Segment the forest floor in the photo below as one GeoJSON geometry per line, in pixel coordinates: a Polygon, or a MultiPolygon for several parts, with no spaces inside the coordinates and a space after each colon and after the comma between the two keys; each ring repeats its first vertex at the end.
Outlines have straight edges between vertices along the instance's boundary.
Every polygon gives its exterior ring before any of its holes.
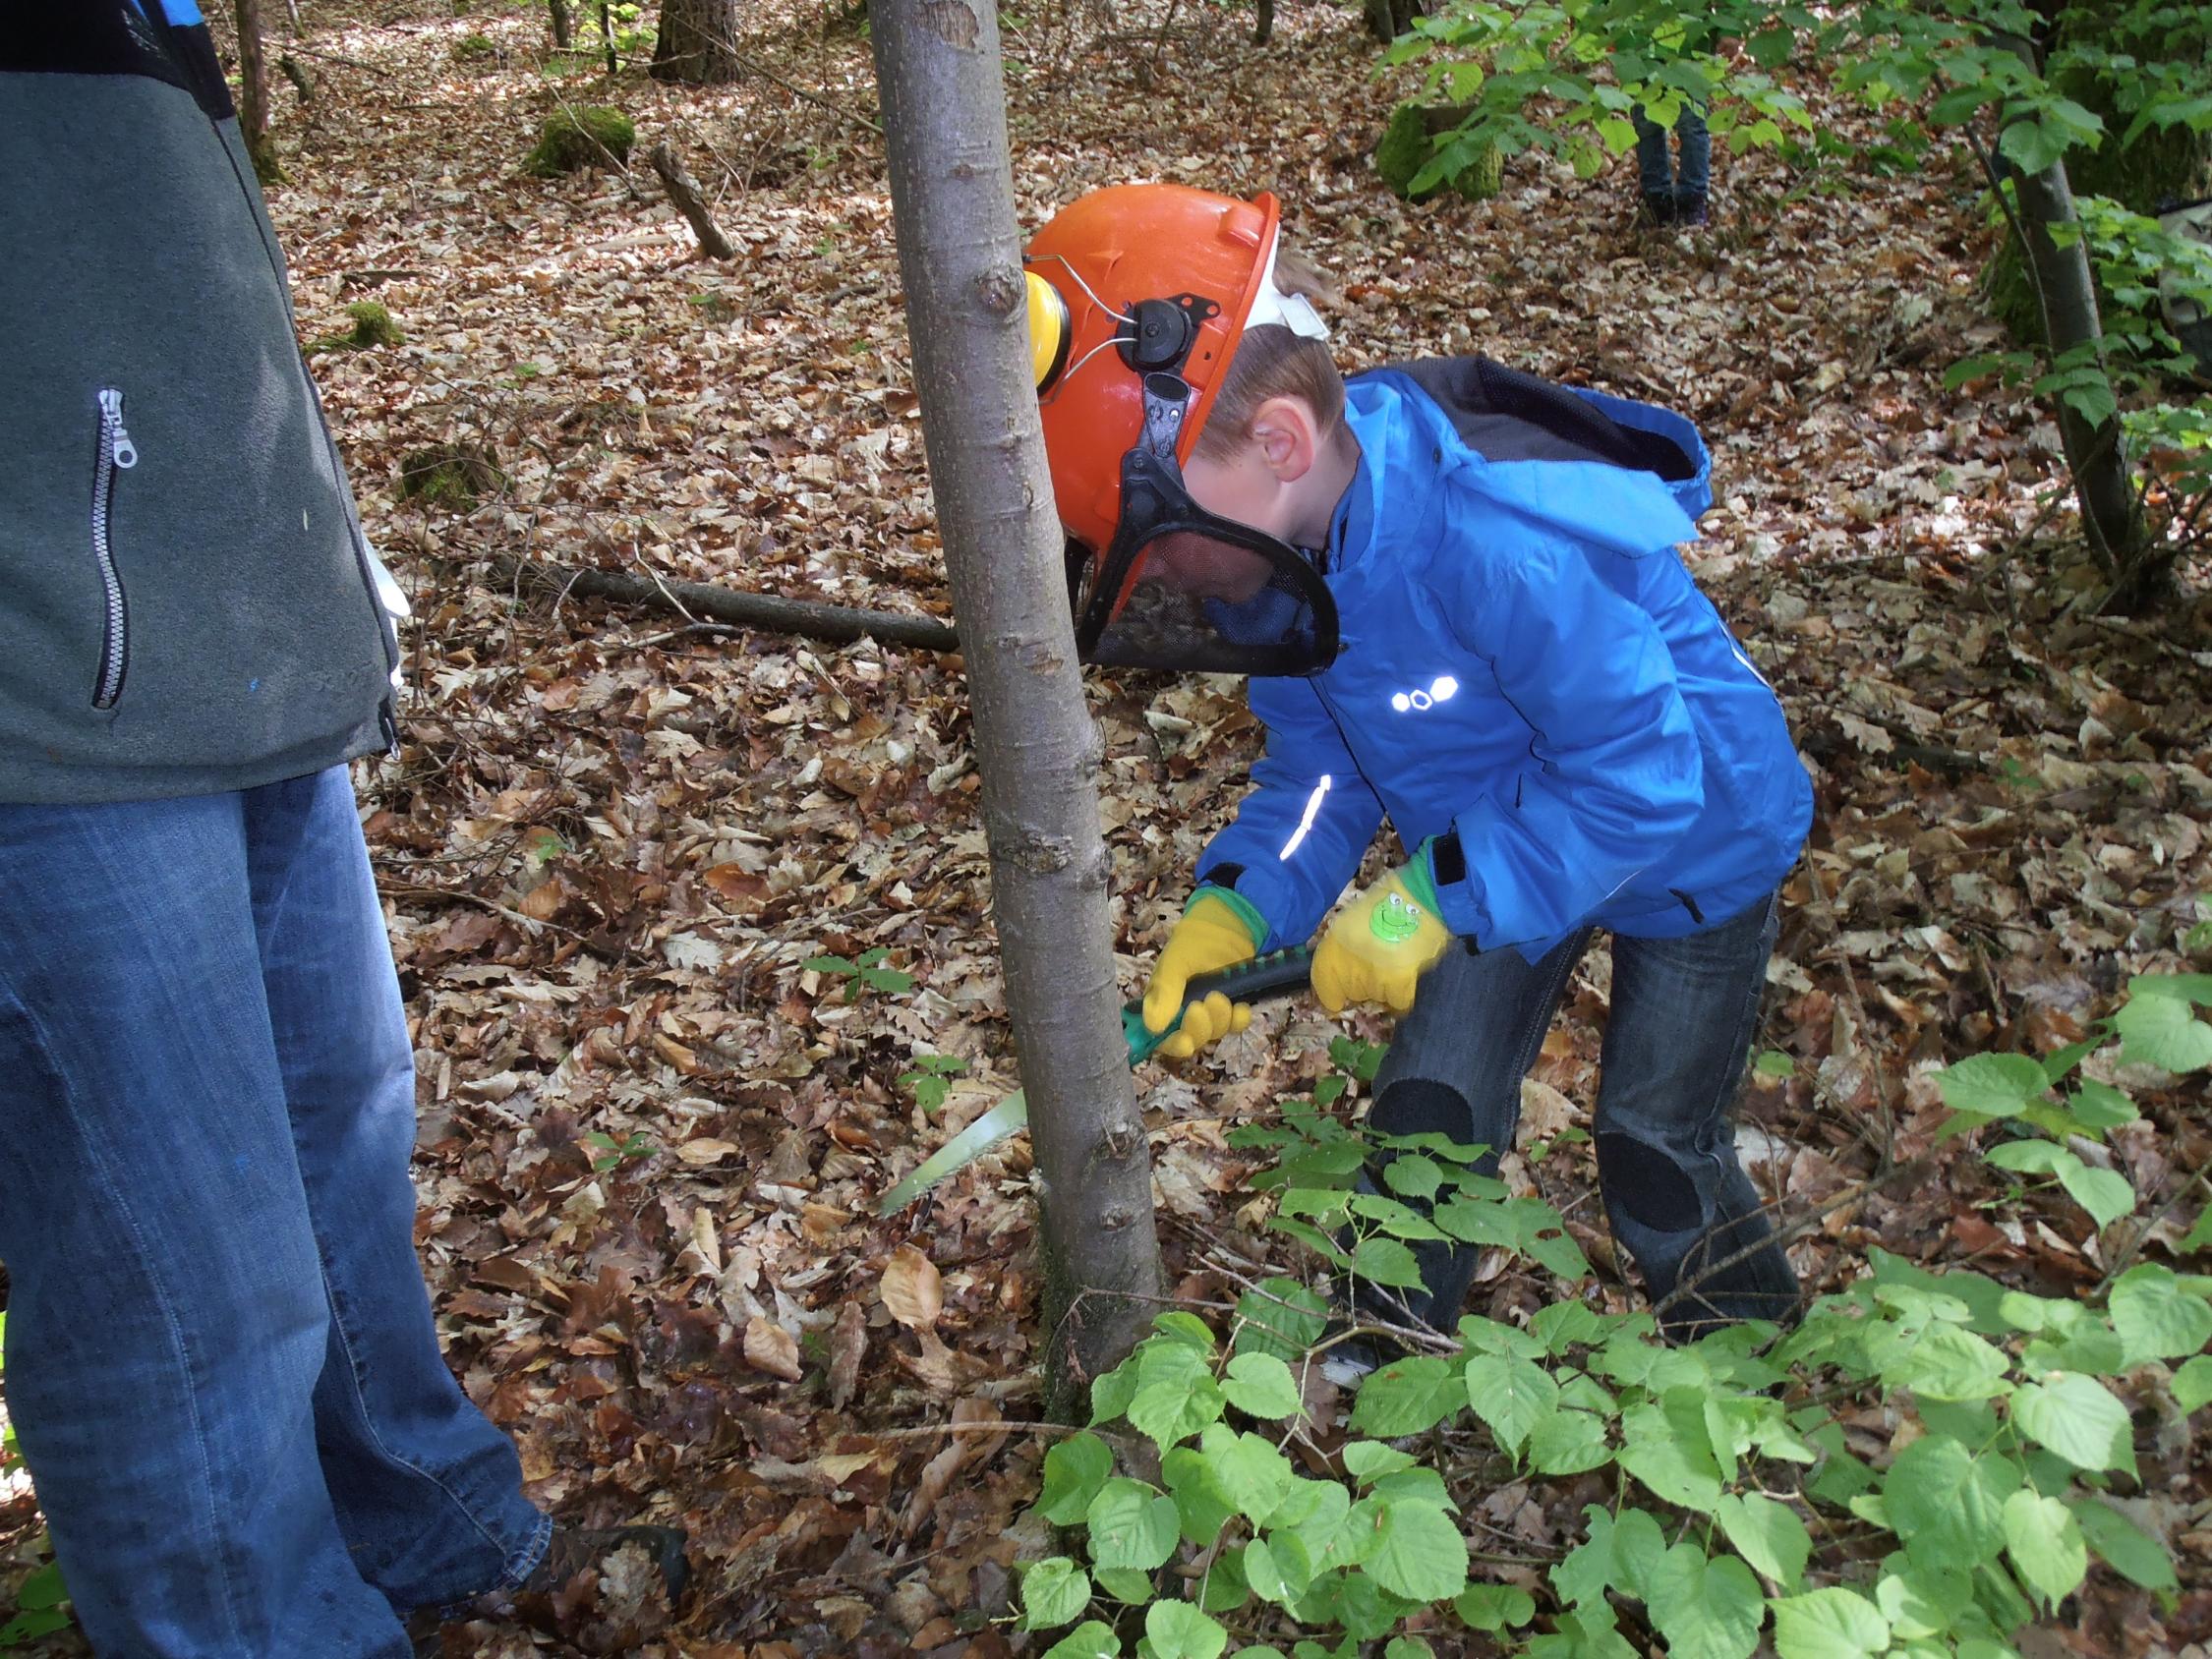
{"type": "MultiPolygon", "coordinates": [[[[311,354],[374,538],[413,600],[404,746],[363,770],[364,808],[421,1064],[420,1239],[452,1365],[518,1445],[533,1496],[566,1517],[689,1526],[700,1591],[666,1632],[614,1584],[557,1640],[488,1621],[450,1630],[448,1655],[623,1651],[716,1659],[1036,1652],[1001,1612],[1036,1487],[1039,1264],[1020,1141],[889,1220],[872,1199],[1014,1083],[960,674],[935,654],[686,630],[682,617],[521,591],[499,561],[542,559],[946,616],[865,41],[828,10],[745,6],[752,76],[728,88],[675,89],[547,46],[543,7],[308,0],[306,36],[270,39],[307,71],[311,101],[279,83],[275,217],[291,259],[303,343],[345,331],[354,301],[387,306],[404,344],[311,354]],[[618,104],[640,131],[630,168],[536,180],[518,169],[541,119],[564,102],[618,104]],[[642,159],[663,135],[682,150],[740,256],[706,263],[642,159]],[[462,446],[496,466],[480,502],[405,496],[402,472],[435,446],[462,446]],[[804,963],[878,949],[906,982],[855,983],[804,963]],[[927,1111],[913,1077],[918,1054],[955,1055],[964,1068],[927,1111]]],[[[1687,556],[1785,703],[1818,785],[1811,852],[1790,881],[1760,1046],[1794,1062],[1747,1089],[1741,1144],[1788,1221],[1892,1161],[1935,1150],[1940,1174],[1828,1211],[1791,1247],[1808,1287],[1835,1288],[1877,1248],[2063,1294],[2112,1268],[2080,1211],[1935,1141],[1934,1068],[1976,1049],[2049,1050],[2083,1033],[2134,972],[2178,966],[2212,881],[2212,605],[2129,623],[2072,613],[2055,433],[2034,408],[1984,382],[1947,391],[1944,369],[1994,340],[1974,291],[1989,240],[1968,171],[1941,150],[1842,177],[1768,155],[1719,159],[1711,230],[1640,230],[1629,160],[1592,182],[1535,156],[1510,161],[1496,200],[1407,207],[1375,179],[1368,155],[1414,72],[1385,71],[1349,8],[1286,4],[1270,45],[1252,44],[1245,11],[1019,3],[1004,12],[1017,185],[1027,228],[1089,187],[1145,177],[1283,198],[1288,234],[1344,285],[1335,330],[1348,367],[1463,350],[1689,412],[1715,448],[1717,504],[1687,556]]],[[[1134,995],[1258,747],[1235,683],[1093,671],[1120,963],[1134,995]]],[[[1305,1002],[1275,1006],[1206,1064],[1139,1074],[1176,1295],[1219,1302],[1218,1249],[1309,1274],[1289,1241],[1261,1232],[1225,1128],[1310,1087],[1346,1029],[1305,1002]]],[[[2183,1590],[2172,1613],[2103,1570],[2034,1655],[2162,1652],[2212,1638],[2212,1453],[2183,1431],[2127,1502],[2177,1553],[2183,1590]]],[[[1609,973],[1602,948],[1585,962],[1534,1073],[1511,1181],[1557,1204],[1598,1269],[1593,1301],[1633,1306],[1573,1135],[1591,1101],[1609,973]]],[[[2212,1154],[2202,1095],[2148,1076],[2112,1155],[2162,1222],[2137,1248],[2171,1261],[2194,1207],[2170,1204],[2212,1154]]],[[[1539,1559],[1573,1537],[1574,1510],[1523,1492],[1485,1511],[1539,1559]]],[[[1533,1286],[1509,1272],[1477,1287],[1480,1310],[1527,1306],[1533,1286]]],[[[1872,139],[1869,119],[1808,85],[1822,122],[1872,139]]],[[[21,1559],[35,1514],[26,1496],[9,1511],[21,1559]]]]}

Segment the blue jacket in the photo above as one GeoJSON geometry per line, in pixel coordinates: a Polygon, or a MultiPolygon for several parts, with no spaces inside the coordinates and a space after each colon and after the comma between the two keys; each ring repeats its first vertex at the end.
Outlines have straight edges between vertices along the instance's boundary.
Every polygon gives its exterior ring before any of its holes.
{"type": "Polygon", "coordinates": [[[1516,945],[1532,960],[1586,923],[1640,937],[1675,937],[1724,922],[1773,889],[1793,862],[1810,824],[1811,790],[1775,697],[1675,554],[1710,501],[1708,454],[1690,423],[1666,411],[1539,381],[1481,359],[1454,359],[1372,372],[1350,381],[1347,418],[1364,457],[1338,512],[1324,574],[1339,610],[1343,653],[1319,675],[1250,681],[1250,705],[1269,730],[1253,790],[1198,862],[1199,881],[1232,887],[1269,925],[1268,948],[1306,940],[1349,882],[1385,814],[1408,848],[1444,836],[1432,862],[1445,923],[1483,949],[1516,945]]]}

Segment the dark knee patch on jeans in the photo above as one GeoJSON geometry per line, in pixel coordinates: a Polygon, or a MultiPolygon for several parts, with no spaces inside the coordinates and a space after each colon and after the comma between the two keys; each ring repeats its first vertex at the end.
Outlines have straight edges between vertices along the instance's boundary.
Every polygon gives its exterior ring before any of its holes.
{"type": "Polygon", "coordinates": [[[1451,1086],[1431,1079],[1414,1077],[1395,1080],[1378,1095],[1368,1116],[1371,1127],[1384,1134],[1407,1137],[1426,1133],[1437,1133],[1456,1143],[1469,1143],[1474,1132],[1473,1110],[1465,1095],[1451,1086]]]}
{"type": "Polygon", "coordinates": [[[1659,1231],[1682,1231],[1702,1225],[1702,1209],[1694,1183],[1662,1150],[1624,1134],[1609,1131],[1595,1137],[1601,1182],[1607,1197],[1637,1222],[1659,1231]]]}

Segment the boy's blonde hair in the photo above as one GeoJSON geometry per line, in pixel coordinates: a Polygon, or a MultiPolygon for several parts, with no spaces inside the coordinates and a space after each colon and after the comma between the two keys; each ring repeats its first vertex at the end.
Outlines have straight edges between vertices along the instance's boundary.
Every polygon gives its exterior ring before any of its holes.
{"type": "MultiPolygon", "coordinates": [[[[1341,420],[1345,402],[1345,385],[1325,341],[1305,337],[1280,324],[1266,324],[1244,331],[1194,445],[1194,454],[1216,462],[1229,461],[1250,438],[1252,422],[1261,404],[1277,396],[1297,396],[1312,410],[1321,436],[1331,435],[1341,420]]],[[[1275,287],[1287,296],[1302,297],[1319,306],[1337,303],[1340,297],[1326,275],[1294,251],[1282,247],[1277,253],[1274,270],[1275,287]]]]}

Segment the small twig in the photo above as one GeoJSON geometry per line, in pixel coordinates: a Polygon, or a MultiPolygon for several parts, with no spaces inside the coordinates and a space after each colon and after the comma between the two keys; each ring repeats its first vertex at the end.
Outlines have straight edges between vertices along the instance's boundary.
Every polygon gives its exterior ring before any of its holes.
{"type": "Polygon", "coordinates": [[[2091,1301],[2104,1295],[2114,1282],[2132,1262],[2152,1233],[2194,1188],[2203,1186],[2208,1196],[2212,1196],[2212,1173],[2205,1168],[2199,1168],[2172,1193],[2156,1214],[2131,1232],[2127,1240],[2115,1255],[2091,1296],[2091,1301]]]}
{"type": "Polygon", "coordinates": [[[581,935],[553,923],[543,921],[466,890],[426,885],[390,884],[378,881],[376,891],[384,896],[432,902],[451,902],[473,905],[512,921],[534,933],[545,928],[572,939],[582,939],[581,935]]]}

